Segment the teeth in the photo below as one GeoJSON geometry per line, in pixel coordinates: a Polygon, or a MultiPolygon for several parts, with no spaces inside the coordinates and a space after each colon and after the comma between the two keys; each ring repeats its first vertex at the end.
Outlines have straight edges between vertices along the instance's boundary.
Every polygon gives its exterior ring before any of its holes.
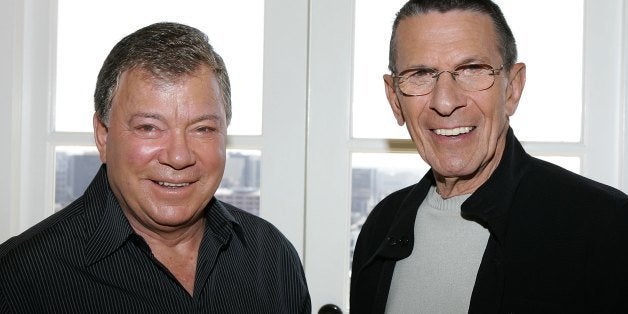
{"type": "Polygon", "coordinates": [[[435,129],[434,132],[439,135],[450,136],[454,136],[462,134],[468,133],[474,128],[472,127],[458,127],[460,128],[448,129],[435,129]]]}
{"type": "Polygon", "coordinates": [[[159,185],[167,187],[182,187],[187,186],[190,184],[188,183],[177,183],[163,182],[159,182],[158,181],[159,185]]]}

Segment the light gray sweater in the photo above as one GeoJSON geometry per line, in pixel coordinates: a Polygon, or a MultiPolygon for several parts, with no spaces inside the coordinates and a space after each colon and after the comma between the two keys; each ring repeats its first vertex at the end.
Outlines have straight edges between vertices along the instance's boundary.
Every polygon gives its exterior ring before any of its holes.
{"type": "Polygon", "coordinates": [[[471,194],[462,195],[444,199],[436,192],[436,188],[432,186],[427,196],[419,208],[415,222],[414,233],[415,240],[413,250],[409,257],[397,262],[395,267],[387,304],[386,313],[467,313],[476,276],[489,236],[488,230],[475,222],[464,219],[461,215],[461,205],[471,194]]]}

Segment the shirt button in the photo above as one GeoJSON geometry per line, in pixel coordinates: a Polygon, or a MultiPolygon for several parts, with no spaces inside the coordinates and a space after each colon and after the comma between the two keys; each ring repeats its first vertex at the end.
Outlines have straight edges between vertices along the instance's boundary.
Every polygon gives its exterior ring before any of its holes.
{"type": "Polygon", "coordinates": [[[395,245],[399,244],[399,240],[394,237],[388,237],[387,239],[389,247],[390,246],[397,246],[395,245]]]}

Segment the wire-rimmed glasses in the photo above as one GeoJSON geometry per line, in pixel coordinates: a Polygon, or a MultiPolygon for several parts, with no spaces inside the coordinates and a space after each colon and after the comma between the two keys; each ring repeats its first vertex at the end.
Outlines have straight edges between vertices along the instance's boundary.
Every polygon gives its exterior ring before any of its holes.
{"type": "Polygon", "coordinates": [[[402,71],[398,75],[392,74],[393,78],[397,81],[397,85],[403,94],[409,96],[422,96],[431,93],[440,75],[446,72],[449,73],[460,88],[466,91],[481,91],[492,87],[495,81],[495,76],[500,74],[503,69],[503,65],[496,69],[487,64],[465,64],[457,67],[452,71],[439,71],[435,69],[427,68],[413,68],[402,71]]]}

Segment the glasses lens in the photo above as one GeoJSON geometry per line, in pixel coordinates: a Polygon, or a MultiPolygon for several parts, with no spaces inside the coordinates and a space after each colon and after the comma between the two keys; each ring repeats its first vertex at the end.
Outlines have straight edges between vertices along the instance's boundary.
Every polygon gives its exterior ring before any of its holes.
{"type": "Polygon", "coordinates": [[[407,95],[419,96],[427,94],[431,92],[433,85],[436,80],[434,76],[434,71],[430,69],[419,69],[417,70],[413,70],[407,73],[402,73],[399,82],[399,87],[402,92],[407,95]]]}
{"type": "Polygon", "coordinates": [[[486,65],[480,64],[476,65],[474,64],[472,65],[466,65],[458,68],[454,71],[457,73],[456,80],[459,84],[461,88],[467,91],[479,91],[484,90],[489,88],[493,85],[494,81],[494,76],[492,67],[486,65]]]}
{"type": "Polygon", "coordinates": [[[461,89],[468,91],[481,91],[490,88],[494,83],[495,77],[501,69],[495,70],[489,65],[485,64],[467,64],[456,68],[453,72],[446,71],[442,72],[438,72],[432,69],[414,69],[405,71],[400,73],[398,84],[400,91],[406,95],[413,96],[420,96],[428,94],[432,91],[439,76],[443,73],[450,73],[461,89]]]}

